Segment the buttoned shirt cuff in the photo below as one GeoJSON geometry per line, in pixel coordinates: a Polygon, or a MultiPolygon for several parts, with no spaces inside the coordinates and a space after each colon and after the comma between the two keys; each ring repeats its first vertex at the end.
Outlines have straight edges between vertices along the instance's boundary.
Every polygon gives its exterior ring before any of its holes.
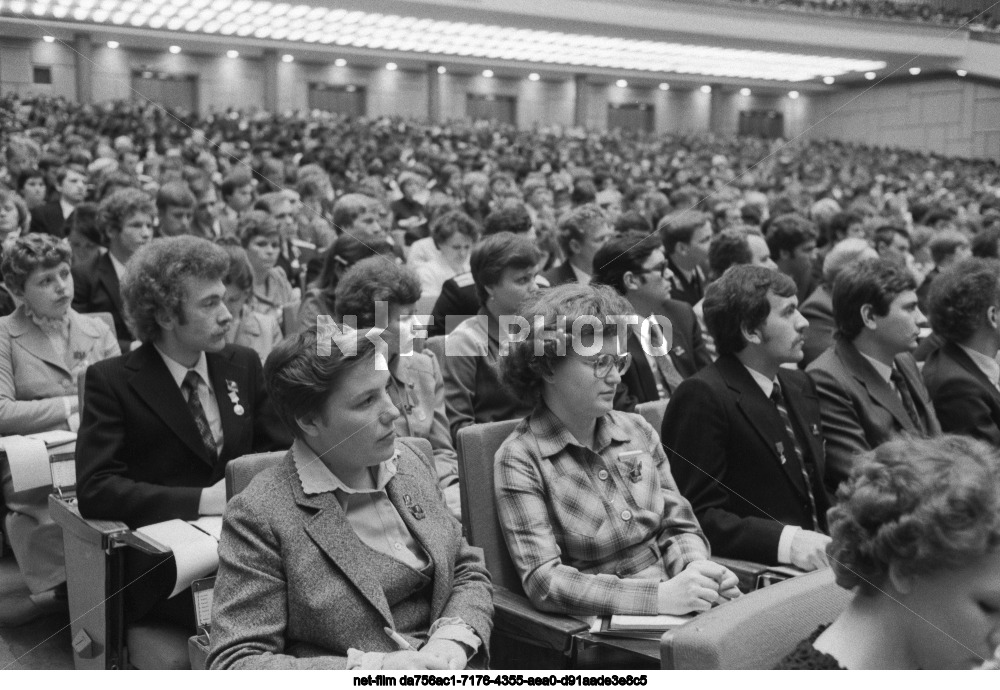
{"type": "Polygon", "coordinates": [[[779,539],[777,557],[778,562],[782,564],[792,564],[791,553],[791,548],[792,542],[797,533],[801,531],[801,527],[788,525],[783,528],[779,539]]]}
{"type": "Polygon", "coordinates": [[[386,653],[374,652],[364,652],[358,649],[350,648],[347,655],[347,664],[346,668],[349,670],[378,670],[383,668],[386,653]]]}
{"type": "Polygon", "coordinates": [[[429,642],[435,639],[442,640],[449,640],[465,646],[468,650],[467,658],[471,659],[477,652],[482,642],[473,628],[457,617],[440,618],[433,623],[429,631],[429,642]]]}

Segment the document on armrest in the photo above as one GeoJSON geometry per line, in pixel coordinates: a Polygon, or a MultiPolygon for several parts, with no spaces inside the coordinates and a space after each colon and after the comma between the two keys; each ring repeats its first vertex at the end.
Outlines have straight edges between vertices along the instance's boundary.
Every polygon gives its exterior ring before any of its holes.
{"type": "Polygon", "coordinates": [[[694,618],[694,614],[679,616],[662,614],[664,615],[621,615],[599,616],[592,622],[590,632],[593,634],[644,639],[658,639],[665,631],[685,624],[694,618]]]}
{"type": "Polygon", "coordinates": [[[49,453],[44,440],[22,436],[9,436],[3,439],[3,447],[7,454],[14,492],[19,492],[51,485],[51,479],[49,463],[49,453]]]}
{"type": "Polygon", "coordinates": [[[218,541],[207,533],[189,523],[179,519],[174,519],[140,528],[135,531],[170,549],[174,556],[176,563],[177,577],[171,598],[191,586],[192,582],[216,571],[218,567],[218,541]]]}

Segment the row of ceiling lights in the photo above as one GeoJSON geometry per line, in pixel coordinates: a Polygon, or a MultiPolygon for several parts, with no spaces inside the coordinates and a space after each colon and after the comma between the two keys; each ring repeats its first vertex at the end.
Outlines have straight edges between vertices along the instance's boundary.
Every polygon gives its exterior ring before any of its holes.
{"type": "MultiPolygon", "coordinates": [[[[865,79],[870,81],[875,80],[878,76],[876,72],[870,71],[864,74],[865,79]]],[[[181,46],[171,45],[168,50],[172,54],[178,54],[182,52],[181,46]]],[[[283,54],[281,60],[286,63],[294,62],[294,56],[290,54],[283,54]]],[[[235,50],[228,50],[226,54],[228,58],[234,59],[239,57],[239,52],[235,50]]],[[[117,49],[120,45],[118,41],[110,40],[106,44],[109,49],[117,49]]],[[[483,78],[494,78],[494,70],[487,69],[482,72],[483,78]]],[[[913,76],[918,76],[922,71],[920,67],[911,67],[908,71],[913,76]]],[[[347,65],[347,60],[339,58],[334,61],[334,66],[343,67],[347,65]]],[[[386,70],[393,71],[398,69],[397,63],[389,61],[386,65],[386,70]]],[[[824,84],[831,85],[837,80],[832,76],[827,76],[822,79],[824,84]]],[[[539,81],[541,77],[538,73],[533,72],[528,75],[529,81],[539,81]]],[[[618,79],[615,84],[620,88],[627,88],[628,82],[624,79],[618,79]]],[[[670,89],[668,82],[659,83],[658,89],[665,91],[670,89]]],[[[968,71],[963,69],[957,69],[956,74],[960,77],[967,77],[968,71]]],[[[438,65],[437,72],[442,75],[447,73],[447,67],[438,65]]],[[[50,43],[55,41],[55,37],[45,34],[43,41],[50,43]]],[[[700,90],[704,93],[711,93],[711,86],[705,84],[700,90]]],[[[795,99],[799,97],[799,92],[793,90],[788,93],[790,98],[795,99]]],[[[748,96],[752,93],[748,87],[740,90],[741,95],[748,96]]]]}

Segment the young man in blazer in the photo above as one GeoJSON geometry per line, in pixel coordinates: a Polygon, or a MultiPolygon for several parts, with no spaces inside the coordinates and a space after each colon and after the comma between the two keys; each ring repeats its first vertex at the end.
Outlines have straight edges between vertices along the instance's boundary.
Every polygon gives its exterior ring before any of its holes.
{"type": "Polygon", "coordinates": [[[1000,345],[1000,261],[985,259],[968,259],[939,274],[929,296],[930,317],[935,333],[944,338],[945,344],[929,356],[922,372],[943,432],[972,436],[1000,447],[1000,367],[996,360],[1000,345]]]}
{"type": "Polygon", "coordinates": [[[680,384],[669,402],[660,433],[677,484],[693,508],[715,554],[771,564],[784,563],[810,570],[826,565],[826,512],[831,502],[823,487],[824,457],[818,401],[813,383],[799,370],[782,366],[800,361],[806,320],[797,311],[796,285],[790,278],[772,269],[751,265],[734,266],[708,288],[705,299],[705,320],[721,354],[714,363],[680,384]]]}
{"type": "Polygon", "coordinates": [[[65,221],[77,206],[85,200],[87,192],[87,175],[83,168],[77,165],[67,165],[59,171],[57,178],[57,187],[59,194],[59,199],[42,205],[33,210],[29,232],[34,233],[45,233],[60,238],[66,236],[65,221]]]}
{"type": "MultiPolygon", "coordinates": [[[[79,509],[85,518],[120,520],[134,528],[173,519],[194,520],[203,515],[221,515],[225,505],[224,467],[230,459],[249,453],[287,448],[291,439],[269,405],[258,355],[248,348],[225,344],[231,317],[225,305],[222,279],[229,262],[223,250],[204,239],[182,236],[151,241],[134,256],[122,286],[126,314],[141,346],[129,353],[91,366],[87,373],[82,421],[76,447],[79,509]]],[[[192,620],[191,595],[165,599],[173,587],[175,568],[131,551],[126,563],[126,616],[133,621],[147,614],[182,623],[192,620]]]]}
{"type": "Polygon", "coordinates": [[[667,355],[647,355],[641,344],[639,326],[629,329],[627,347],[632,356],[632,364],[621,378],[634,404],[669,398],[683,379],[693,375],[711,361],[703,343],[700,327],[689,304],[670,299],[670,273],[659,238],[640,231],[630,231],[607,242],[595,255],[593,283],[609,285],[628,300],[640,322],[653,315],[665,317],[671,323],[671,333],[662,334],[668,339],[669,350],[667,355]]]}
{"type": "Polygon", "coordinates": [[[564,262],[544,273],[544,277],[552,287],[567,283],[577,282],[589,285],[594,268],[594,257],[603,244],[614,236],[614,229],[601,208],[595,204],[586,204],[573,210],[561,219],[558,224],[559,240],[566,257],[564,262]]]}
{"type": "Polygon", "coordinates": [[[876,259],[857,263],[844,269],[834,283],[832,296],[834,317],[837,329],[836,342],[807,368],[819,394],[827,458],[826,484],[831,493],[847,478],[859,453],[872,449],[901,432],[929,437],[939,434],[941,427],[912,353],[916,347],[923,316],[919,309],[913,277],[902,264],[892,260],[876,259]]]}
{"type": "Polygon", "coordinates": [[[121,292],[121,281],[125,273],[125,266],[133,254],[153,238],[156,210],[151,198],[143,191],[130,188],[115,191],[102,202],[100,208],[100,219],[108,240],[108,252],[100,255],[91,262],[73,268],[74,286],[73,308],[82,313],[111,313],[121,353],[130,352],[134,338],[125,320],[121,292]]]}

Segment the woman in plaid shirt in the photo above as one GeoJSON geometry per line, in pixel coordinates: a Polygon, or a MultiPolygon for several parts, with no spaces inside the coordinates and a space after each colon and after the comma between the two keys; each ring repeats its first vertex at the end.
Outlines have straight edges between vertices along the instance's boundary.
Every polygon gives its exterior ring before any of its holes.
{"type": "Polygon", "coordinates": [[[609,288],[571,283],[546,291],[521,310],[531,324],[530,333],[501,360],[501,381],[521,399],[533,399],[537,404],[496,453],[495,486],[499,516],[508,547],[530,600],[541,610],[581,615],[685,613],[708,610],[713,604],[739,596],[735,574],[709,559],[709,546],[686,499],[678,491],[656,432],[640,416],[612,410],[615,390],[631,361],[609,316],[630,314],[629,304],[609,288]],[[545,329],[535,330],[536,317],[544,317],[545,329]]]}

